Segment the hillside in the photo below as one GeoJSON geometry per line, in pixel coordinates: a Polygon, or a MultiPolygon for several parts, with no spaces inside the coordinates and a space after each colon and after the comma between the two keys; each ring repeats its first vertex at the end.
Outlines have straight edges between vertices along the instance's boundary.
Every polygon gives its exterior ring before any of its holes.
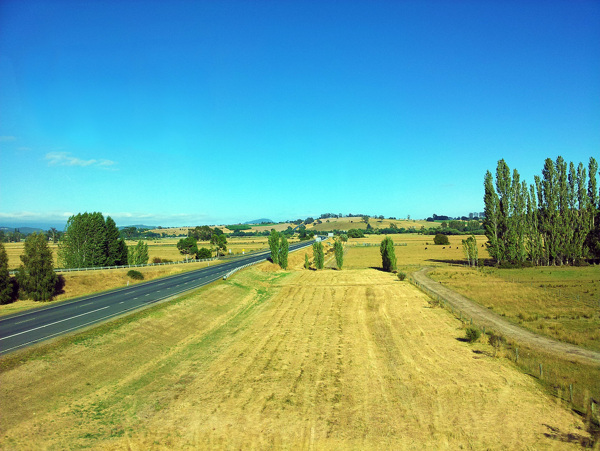
{"type": "MultiPolygon", "coordinates": [[[[317,231],[340,230],[359,229],[366,230],[367,224],[363,221],[362,217],[345,217],[341,218],[335,218],[323,219],[320,225],[316,221],[308,226],[307,229],[317,231]]],[[[386,228],[390,227],[390,224],[394,224],[399,228],[408,228],[413,227],[418,230],[423,226],[427,229],[434,227],[439,227],[439,223],[432,222],[428,222],[424,220],[386,219],[381,220],[373,218],[370,218],[369,223],[373,228],[386,228]]]]}

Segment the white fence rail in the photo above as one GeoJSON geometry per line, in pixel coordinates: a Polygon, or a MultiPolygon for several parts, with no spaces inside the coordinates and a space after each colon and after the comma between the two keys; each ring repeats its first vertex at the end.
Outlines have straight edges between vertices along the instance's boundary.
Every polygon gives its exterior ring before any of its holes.
{"type": "MultiPolygon", "coordinates": [[[[179,264],[193,263],[198,262],[208,262],[218,260],[217,256],[209,259],[192,259],[185,261],[165,262],[157,263],[153,263],[132,265],[110,266],[96,267],[74,268],[55,268],[54,271],[58,273],[61,272],[94,271],[97,270],[119,269],[128,268],[147,267],[152,266],[159,266],[179,264]]],[[[9,272],[10,275],[15,275],[16,271],[14,270],[9,272]]]]}

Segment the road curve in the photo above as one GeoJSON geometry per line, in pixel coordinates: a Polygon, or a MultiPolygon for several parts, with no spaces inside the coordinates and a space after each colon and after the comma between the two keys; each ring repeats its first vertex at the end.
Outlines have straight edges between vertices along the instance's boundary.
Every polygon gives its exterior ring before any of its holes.
{"type": "Polygon", "coordinates": [[[434,268],[423,268],[412,275],[417,284],[444,299],[465,315],[472,318],[477,324],[485,326],[506,337],[522,344],[539,349],[563,358],[594,364],[600,364],[600,353],[571,344],[555,340],[532,332],[508,321],[499,315],[482,306],[477,304],[456,292],[431,279],[426,274],[434,268]]]}
{"type": "MultiPolygon", "coordinates": [[[[219,279],[235,269],[252,263],[264,261],[270,257],[269,250],[237,259],[233,261],[176,275],[158,279],[107,292],[22,313],[0,318],[0,356],[33,344],[134,311],[201,287],[219,279]]],[[[315,241],[311,240],[290,245],[290,252],[309,246],[315,241]]]]}

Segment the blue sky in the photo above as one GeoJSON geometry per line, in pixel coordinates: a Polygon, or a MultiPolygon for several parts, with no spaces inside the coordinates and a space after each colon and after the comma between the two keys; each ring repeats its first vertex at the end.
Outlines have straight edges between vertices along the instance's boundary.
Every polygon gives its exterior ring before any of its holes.
{"type": "Polygon", "coordinates": [[[434,213],[455,216],[483,210],[483,176],[502,157],[529,182],[540,172],[545,158],[561,155],[568,161],[587,163],[590,156],[600,159],[600,1],[168,1],[0,1],[0,224],[64,223],[70,214],[99,210],[123,225],[140,223],[165,226],[231,223],[266,217],[279,221],[333,212],[424,218],[434,213]]]}

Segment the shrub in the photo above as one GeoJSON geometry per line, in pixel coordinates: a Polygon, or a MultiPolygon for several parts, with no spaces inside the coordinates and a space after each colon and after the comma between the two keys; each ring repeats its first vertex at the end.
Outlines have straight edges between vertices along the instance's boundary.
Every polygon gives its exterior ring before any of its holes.
{"type": "Polygon", "coordinates": [[[481,333],[480,332],[477,328],[470,327],[466,329],[466,338],[468,342],[472,343],[476,341],[480,338],[481,333]]]}
{"type": "Polygon", "coordinates": [[[156,264],[158,263],[162,263],[162,259],[159,257],[154,257],[152,261],[152,262],[156,264]]]}
{"type": "Polygon", "coordinates": [[[442,234],[436,234],[434,238],[434,244],[439,245],[448,245],[450,244],[447,236],[442,234]]]}
{"type": "Polygon", "coordinates": [[[141,272],[134,270],[130,270],[127,272],[127,276],[134,280],[143,280],[144,278],[143,274],[141,272]]]}
{"type": "Polygon", "coordinates": [[[399,272],[398,271],[397,276],[399,279],[401,281],[405,280],[406,276],[406,273],[403,272],[399,272]]]}
{"type": "Polygon", "coordinates": [[[492,334],[489,337],[489,344],[493,346],[495,348],[500,348],[504,343],[505,345],[506,341],[504,337],[500,335],[492,334]]]}
{"type": "Polygon", "coordinates": [[[210,249],[203,247],[197,250],[199,251],[196,254],[196,258],[199,259],[208,259],[212,257],[212,253],[210,249]]]}

